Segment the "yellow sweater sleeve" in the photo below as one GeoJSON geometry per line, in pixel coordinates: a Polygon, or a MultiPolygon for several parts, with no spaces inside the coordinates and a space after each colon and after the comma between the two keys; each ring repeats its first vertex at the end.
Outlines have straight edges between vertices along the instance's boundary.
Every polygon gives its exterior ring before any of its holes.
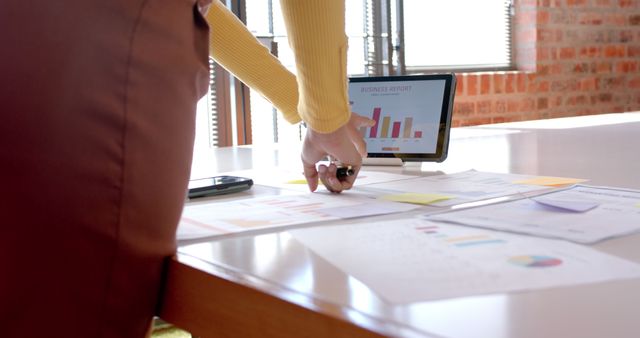
{"type": "Polygon", "coordinates": [[[297,111],[298,99],[298,87],[295,76],[283,66],[277,58],[272,55],[266,47],[259,43],[245,25],[218,0],[214,0],[209,8],[206,17],[211,29],[210,40],[210,53],[214,60],[255,91],[259,93],[272,103],[276,108],[282,112],[285,119],[292,124],[301,121],[297,111]]]}
{"type": "Polygon", "coordinates": [[[298,112],[303,120],[315,131],[326,133],[334,131],[348,122],[350,117],[350,111],[348,103],[346,66],[347,38],[345,32],[345,5],[344,0],[281,0],[281,4],[290,44],[294,52],[296,63],[299,97],[298,112]]]}

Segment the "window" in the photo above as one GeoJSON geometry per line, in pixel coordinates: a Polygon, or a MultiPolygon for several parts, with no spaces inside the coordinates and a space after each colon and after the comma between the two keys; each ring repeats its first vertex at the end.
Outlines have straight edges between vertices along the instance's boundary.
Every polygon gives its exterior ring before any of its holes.
{"type": "Polygon", "coordinates": [[[444,69],[503,69],[511,67],[510,36],[510,1],[500,0],[455,0],[441,1],[403,0],[404,26],[405,66],[407,70],[444,69]]]}
{"type": "MultiPolygon", "coordinates": [[[[346,0],[346,29],[349,40],[348,61],[348,72],[350,76],[393,75],[446,71],[491,70],[505,70],[511,68],[511,0],[452,0],[444,1],[422,0],[346,0]]],[[[305,133],[301,126],[288,124],[267,101],[244,86],[217,66],[212,74],[212,90],[205,100],[199,105],[197,145],[221,146],[252,143],[259,144],[299,141],[305,133]],[[207,127],[201,127],[201,123],[207,123],[207,127]]],[[[226,0],[230,7],[246,23],[248,27],[291,71],[295,72],[293,53],[289,47],[278,0],[226,0]]]]}

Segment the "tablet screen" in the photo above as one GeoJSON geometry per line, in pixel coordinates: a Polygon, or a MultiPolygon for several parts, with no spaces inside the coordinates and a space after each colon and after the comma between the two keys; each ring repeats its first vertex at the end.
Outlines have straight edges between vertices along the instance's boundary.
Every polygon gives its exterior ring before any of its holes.
{"type": "Polygon", "coordinates": [[[446,156],[449,134],[455,78],[453,75],[430,75],[350,78],[349,93],[352,111],[375,120],[377,124],[369,128],[362,128],[361,132],[366,141],[369,157],[398,157],[404,160],[435,161],[442,161],[446,156]]]}

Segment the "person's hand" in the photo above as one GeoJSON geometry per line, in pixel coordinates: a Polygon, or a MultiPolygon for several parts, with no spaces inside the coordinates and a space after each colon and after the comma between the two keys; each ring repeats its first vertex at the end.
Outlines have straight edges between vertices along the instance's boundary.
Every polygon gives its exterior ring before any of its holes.
{"type": "Polygon", "coordinates": [[[316,132],[309,128],[304,139],[301,157],[303,163],[304,175],[306,179],[310,190],[316,191],[319,179],[329,191],[337,193],[351,188],[361,167],[362,159],[367,154],[366,145],[361,134],[358,129],[361,127],[369,127],[374,125],[375,121],[352,112],[349,122],[345,125],[333,132],[324,134],[316,132]],[[327,166],[321,163],[316,169],[316,164],[327,156],[334,160],[339,162],[343,165],[351,165],[354,171],[354,175],[348,176],[343,180],[339,180],[336,176],[337,167],[335,163],[331,163],[327,166]]]}

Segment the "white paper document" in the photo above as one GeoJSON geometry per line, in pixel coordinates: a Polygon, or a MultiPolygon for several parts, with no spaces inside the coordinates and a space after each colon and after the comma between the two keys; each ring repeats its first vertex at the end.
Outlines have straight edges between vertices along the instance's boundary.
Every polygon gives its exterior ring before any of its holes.
{"type": "Polygon", "coordinates": [[[414,193],[435,194],[450,197],[431,204],[435,206],[449,206],[507,196],[551,189],[563,183],[569,184],[584,180],[552,177],[545,177],[525,175],[482,172],[473,170],[457,173],[423,177],[412,179],[374,184],[362,188],[370,191],[374,191],[379,195],[403,193],[414,193]]]}
{"type": "Polygon", "coordinates": [[[532,237],[489,230],[431,222],[417,217],[391,221],[307,228],[289,231],[294,237],[312,251],[349,275],[363,282],[382,298],[393,303],[409,303],[442,299],[566,286],[640,277],[640,265],[587,247],[564,241],[532,237]]]}
{"type": "Polygon", "coordinates": [[[580,243],[592,243],[609,238],[629,234],[640,230],[640,209],[636,205],[640,199],[640,191],[623,189],[577,185],[571,188],[550,193],[528,199],[524,199],[433,215],[426,215],[430,220],[516,232],[546,237],[566,239],[580,243]]]}
{"type": "Polygon", "coordinates": [[[245,199],[225,202],[215,201],[208,203],[193,205],[188,205],[184,208],[177,235],[178,241],[188,240],[257,229],[273,228],[301,224],[401,212],[409,211],[418,207],[407,204],[377,200],[351,194],[309,193],[296,195],[282,195],[245,199]]]}
{"type": "MultiPolygon", "coordinates": [[[[225,173],[227,175],[246,177],[251,178],[256,184],[304,192],[308,192],[309,188],[302,173],[302,169],[296,170],[281,168],[268,168],[257,170],[248,170],[225,173]]],[[[375,171],[361,170],[358,174],[355,185],[357,187],[378,183],[409,179],[419,177],[417,176],[375,171]]],[[[318,189],[320,192],[326,190],[320,182],[318,189]]]]}

